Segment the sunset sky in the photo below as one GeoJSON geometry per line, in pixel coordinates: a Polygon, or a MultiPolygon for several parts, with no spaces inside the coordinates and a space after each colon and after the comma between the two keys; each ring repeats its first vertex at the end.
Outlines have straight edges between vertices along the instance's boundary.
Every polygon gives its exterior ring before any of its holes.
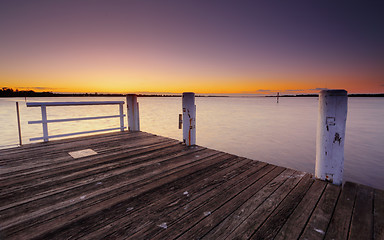
{"type": "Polygon", "coordinates": [[[274,92],[289,93],[311,93],[323,88],[342,88],[352,93],[384,93],[384,1],[270,1],[182,0],[107,0],[46,1],[32,0],[1,0],[0,5],[0,87],[59,92],[94,92],[117,93],[146,92],[167,92],[178,93],[186,91],[205,93],[269,94],[274,92]]]}

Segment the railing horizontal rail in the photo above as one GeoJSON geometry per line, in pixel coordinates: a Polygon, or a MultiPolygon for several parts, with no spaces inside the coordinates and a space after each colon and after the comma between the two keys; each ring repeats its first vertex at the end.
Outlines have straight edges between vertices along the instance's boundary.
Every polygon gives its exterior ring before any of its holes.
{"type": "Polygon", "coordinates": [[[120,104],[124,104],[124,101],[96,101],[92,102],[29,102],[27,103],[27,107],[31,107],[50,106],[69,106],[88,105],[109,105],[120,104]]]}
{"type": "Polygon", "coordinates": [[[28,124],[42,124],[43,130],[43,137],[30,138],[30,141],[41,140],[48,141],[48,139],[54,138],[65,137],[75,135],[93,133],[97,132],[117,130],[124,131],[125,127],[124,126],[124,117],[126,116],[123,112],[124,101],[95,101],[91,102],[28,102],[26,107],[40,107],[42,115],[42,120],[36,121],[28,121],[28,124]],[[80,106],[84,105],[119,105],[119,115],[114,115],[91,117],[72,118],[64,119],[59,119],[47,120],[47,106],[80,106]],[[48,123],[62,122],[73,121],[88,120],[103,119],[107,118],[120,118],[120,127],[116,128],[101,129],[97,130],[85,131],[63,134],[49,136],[48,131],[48,123]]]}
{"type": "MultiPolygon", "coordinates": [[[[120,115],[112,115],[108,116],[103,116],[95,117],[91,117],[75,118],[63,119],[47,120],[46,123],[61,122],[73,121],[86,120],[104,119],[109,118],[119,118],[122,116],[120,115]]],[[[40,124],[44,122],[41,120],[39,121],[28,121],[28,124],[40,124]]],[[[127,116],[124,113],[123,117],[127,116]]]]}
{"type": "MultiPolygon", "coordinates": [[[[48,139],[54,138],[65,137],[74,135],[85,134],[99,132],[107,131],[118,130],[123,130],[127,128],[125,127],[118,127],[116,128],[103,129],[97,130],[86,131],[71,133],[66,134],[52,135],[48,136],[48,139]]],[[[30,138],[30,141],[40,140],[44,140],[44,137],[38,137],[34,138],[30,138]]]]}

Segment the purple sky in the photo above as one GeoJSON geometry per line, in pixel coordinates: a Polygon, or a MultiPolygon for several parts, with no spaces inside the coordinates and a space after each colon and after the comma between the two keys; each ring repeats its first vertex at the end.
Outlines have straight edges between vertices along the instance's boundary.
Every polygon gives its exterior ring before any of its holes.
{"type": "Polygon", "coordinates": [[[200,92],[256,92],[261,89],[275,91],[283,91],[291,89],[304,90],[323,87],[334,88],[345,88],[352,92],[384,92],[384,1],[378,1],[177,1],[95,1],[13,1],[0,2],[0,86],[19,87],[23,86],[74,91],[94,91],[119,92],[113,85],[119,86],[122,91],[177,91],[190,90],[200,92]]]}

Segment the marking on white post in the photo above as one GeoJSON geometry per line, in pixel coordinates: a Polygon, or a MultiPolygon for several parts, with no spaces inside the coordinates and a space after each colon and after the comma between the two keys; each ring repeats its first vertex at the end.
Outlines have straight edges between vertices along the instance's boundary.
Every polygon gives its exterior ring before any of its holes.
{"type": "Polygon", "coordinates": [[[128,128],[129,131],[140,131],[139,114],[139,107],[136,94],[128,94],[126,98],[127,102],[128,128]]]}
{"type": "Polygon", "coordinates": [[[188,146],[192,146],[196,144],[196,111],[195,98],[195,94],[192,92],[184,92],[182,98],[183,118],[182,122],[183,126],[183,142],[188,146]]]}
{"type": "Polygon", "coordinates": [[[320,179],[331,182],[334,184],[338,185],[342,184],[342,180],[344,163],[344,150],[345,134],[347,111],[347,104],[348,100],[347,91],[343,90],[322,90],[319,95],[319,112],[317,130],[316,153],[316,163],[315,176],[320,179]]]}

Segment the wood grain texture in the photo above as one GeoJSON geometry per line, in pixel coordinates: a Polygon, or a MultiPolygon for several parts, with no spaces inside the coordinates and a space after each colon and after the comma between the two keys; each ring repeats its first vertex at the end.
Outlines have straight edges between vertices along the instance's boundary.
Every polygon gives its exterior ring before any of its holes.
{"type": "Polygon", "coordinates": [[[384,197],[383,191],[346,182],[344,189],[312,178],[309,174],[269,164],[198,146],[187,147],[176,140],[142,132],[117,132],[111,133],[26,145],[16,148],[0,150],[0,239],[7,239],[186,239],[223,239],[227,238],[282,239],[318,239],[325,237],[329,239],[343,239],[347,235],[352,239],[383,239],[384,197]],[[67,153],[85,149],[92,149],[98,154],[74,159],[67,153]]]}
{"type": "Polygon", "coordinates": [[[374,200],[374,239],[384,239],[384,191],[382,190],[375,189],[374,200]]]}
{"type": "Polygon", "coordinates": [[[341,187],[331,184],[327,184],[326,188],[324,192],[314,210],[304,230],[302,236],[301,234],[300,239],[322,239],[324,238],[335,207],[337,201],[340,193],[341,187]]]}
{"type": "Polygon", "coordinates": [[[342,192],[336,206],[335,211],[332,217],[330,225],[326,233],[325,239],[348,239],[349,231],[355,200],[357,188],[357,184],[356,184],[350,182],[346,182],[342,192]]]}
{"type": "Polygon", "coordinates": [[[275,239],[298,239],[310,217],[325,188],[327,184],[322,181],[315,181],[305,195],[293,212],[289,217],[283,226],[275,237],[275,239]]]}
{"type": "Polygon", "coordinates": [[[352,215],[349,239],[353,240],[362,239],[373,239],[373,197],[374,189],[363,185],[358,185],[354,209],[352,215]]]}

